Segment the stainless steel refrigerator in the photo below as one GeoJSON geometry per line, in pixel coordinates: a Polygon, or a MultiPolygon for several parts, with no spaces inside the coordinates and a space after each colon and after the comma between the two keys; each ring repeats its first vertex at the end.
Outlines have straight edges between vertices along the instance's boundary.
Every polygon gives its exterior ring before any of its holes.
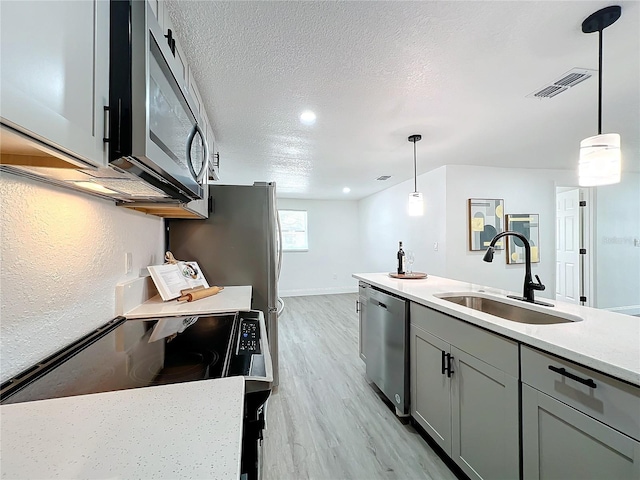
{"type": "Polygon", "coordinates": [[[282,255],[276,203],[276,183],[255,182],[253,186],[225,185],[209,185],[210,211],[209,218],[205,220],[167,220],[167,248],[178,260],[196,260],[210,285],[223,286],[252,285],[252,308],[264,312],[268,338],[273,363],[274,385],[278,385],[278,300],[277,283],[282,255]]]}

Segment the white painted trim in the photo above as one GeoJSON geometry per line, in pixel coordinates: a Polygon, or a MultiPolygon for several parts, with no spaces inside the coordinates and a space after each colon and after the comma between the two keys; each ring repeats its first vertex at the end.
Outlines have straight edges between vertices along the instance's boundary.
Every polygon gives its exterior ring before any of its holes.
{"type": "Polygon", "coordinates": [[[587,298],[586,306],[597,308],[596,275],[597,275],[596,266],[596,260],[597,256],[596,247],[596,200],[596,188],[580,188],[580,200],[585,200],[587,203],[584,217],[585,221],[584,229],[585,247],[587,251],[584,274],[587,281],[585,285],[585,295],[587,298]]]}
{"type": "Polygon", "coordinates": [[[279,297],[291,297],[301,296],[322,295],[337,294],[350,293],[358,293],[358,285],[351,286],[339,287],[335,287],[315,289],[305,289],[283,290],[279,290],[279,297]]]}
{"type": "Polygon", "coordinates": [[[630,315],[640,315],[640,305],[627,305],[629,306],[615,307],[607,308],[603,308],[603,310],[630,315]]]}

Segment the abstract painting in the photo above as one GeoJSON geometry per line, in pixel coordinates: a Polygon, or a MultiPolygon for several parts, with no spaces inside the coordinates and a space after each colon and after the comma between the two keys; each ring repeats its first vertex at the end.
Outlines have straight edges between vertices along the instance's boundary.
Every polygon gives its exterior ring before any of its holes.
{"type": "MultiPolygon", "coordinates": [[[[504,220],[503,216],[504,208],[504,200],[500,199],[468,199],[469,213],[469,247],[470,251],[486,250],[494,236],[504,231],[504,220]]],[[[502,250],[504,246],[503,238],[495,244],[495,250],[502,250]]]]}
{"type": "MultiPolygon", "coordinates": [[[[506,221],[507,229],[521,234],[526,237],[530,244],[531,248],[531,262],[536,263],[540,262],[539,244],[539,214],[506,214],[506,221]]],[[[513,236],[509,236],[507,246],[507,264],[525,264],[525,251],[524,242],[520,239],[513,236]]]]}

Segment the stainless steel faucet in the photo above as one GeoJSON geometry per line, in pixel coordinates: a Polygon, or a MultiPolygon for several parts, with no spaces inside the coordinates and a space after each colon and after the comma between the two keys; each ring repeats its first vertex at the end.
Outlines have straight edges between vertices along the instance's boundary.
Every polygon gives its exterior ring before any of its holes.
{"type": "Polygon", "coordinates": [[[535,275],[537,282],[533,281],[531,270],[531,248],[528,239],[523,235],[517,232],[510,231],[506,231],[496,235],[491,241],[483,259],[486,262],[492,262],[494,254],[494,248],[497,241],[501,238],[507,236],[514,236],[518,238],[523,242],[525,249],[525,274],[523,292],[523,296],[521,297],[508,295],[508,297],[528,302],[546,306],[554,306],[551,304],[535,300],[534,295],[535,290],[543,291],[546,287],[542,284],[538,275],[535,275]]]}

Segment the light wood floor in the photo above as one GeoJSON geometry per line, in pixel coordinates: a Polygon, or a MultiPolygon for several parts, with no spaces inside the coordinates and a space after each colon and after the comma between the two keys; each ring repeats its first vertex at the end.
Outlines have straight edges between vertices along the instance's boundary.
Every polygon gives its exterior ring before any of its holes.
{"type": "Polygon", "coordinates": [[[267,410],[267,427],[264,445],[264,480],[338,479],[456,479],[454,475],[413,428],[398,419],[365,378],[365,366],[358,354],[358,317],[355,311],[356,294],[331,295],[285,298],[285,309],[279,319],[280,385],[269,400],[267,410]]]}

